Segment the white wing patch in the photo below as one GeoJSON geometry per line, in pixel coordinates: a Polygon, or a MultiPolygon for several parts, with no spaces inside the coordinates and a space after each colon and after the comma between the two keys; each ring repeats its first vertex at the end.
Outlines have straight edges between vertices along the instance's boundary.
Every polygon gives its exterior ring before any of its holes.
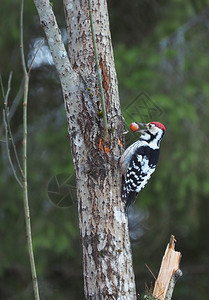
{"type": "Polygon", "coordinates": [[[131,165],[130,167],[129,165],[128,171],[126,175],[127,183],[126,181],[126,186],[127,192],[134,191],[138,192],[137,193],[143,189],[147,183],[155,169],[156,166],[150,166],[149,163],[149,159],[145,156],[140,155],[136,155],[136,159],[139,163],[133,161],[131,165]]]}
{"type": "Polygon", "coordinates": [[[142,155],[137,154],[137,158],[138,162],[141,162],[142,160],[142,155]]]}
{"type": "MultiPolygon", "coordinates": [[[[146,146],[149,144],[146,142],[138,140],[126,149],[121,157],[120,161],[121,165],[121,171],[124,176],[125,176],[131,160],[132,156],[136,149],[137,149],[141,147],[146,146]]],[[[138,155],[139,158],[138,158],[140,162],[142,159],[142,155],[138,155]]]]}

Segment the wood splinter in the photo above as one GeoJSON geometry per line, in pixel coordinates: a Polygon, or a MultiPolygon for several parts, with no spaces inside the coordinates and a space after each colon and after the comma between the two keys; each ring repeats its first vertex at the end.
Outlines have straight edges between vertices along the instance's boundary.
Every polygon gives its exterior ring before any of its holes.
{"type": "Polygon", "coordinates": [[[172,234],[170,240],[170,241],[167,247],[164,255],[162,261],[158,277],[155,283],[154,289],[153,291],[153,295],[156,299],[165,300],[170,300],[172,296],[175,285],[178,278],[182,276],[183,274],[179,267],[181,257],[181,253],[176,251],[175,250],[175,238],[172,234]]]}

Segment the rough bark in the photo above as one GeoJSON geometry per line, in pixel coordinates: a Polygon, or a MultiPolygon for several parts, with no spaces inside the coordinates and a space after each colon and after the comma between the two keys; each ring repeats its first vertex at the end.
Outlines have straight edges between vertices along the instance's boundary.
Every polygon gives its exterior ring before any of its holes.
{"type": "Polygon", "coordinates": [[[121,141],[124,128],[120,108],[117,83],[110,34],[106,0],[92,1],[92,5],[99,60],[103,78],[103,86],[105,94],[108,124],[108,142],[104,143],[103,136],[104,132],[103,121],[101,117],[101,101],[98,86],[90,27],[87,0],[65,0],[64,4],[69,40],[69,60],[65,50],[55,18],[48,0],[34,0],[40,17],[41,23],[45,31],[53,57],[61,82],[68,123],[71,146],[77,181],[77,193],[80,229],[83,254],[84,282],[85,299],[136,299],[135,285],[128,228],[128,224],[120,194],[121,186],[121,178],[118,161],[122,149],[118,144],[118,137],[121,141]]]}

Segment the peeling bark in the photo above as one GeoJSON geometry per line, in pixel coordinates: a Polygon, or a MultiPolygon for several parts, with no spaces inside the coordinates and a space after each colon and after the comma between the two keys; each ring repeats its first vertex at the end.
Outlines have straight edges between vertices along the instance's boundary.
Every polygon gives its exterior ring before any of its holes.
{"type": "Polygon", "coordinates": [[[108,141],[103,146],[110,150],[108,155],[100,145],[104,133],[103,120],[100,115],[101,107],[101,102],[96,73],[87,0],[64,0],[64,4],[69,42],[68,47],[68,56],[65,50],[57,23],[48,0],[34,0],[40,17],[41,23],[46,34],[55,65],[57,69],[62,87],[63,95],[66,111],[71,146],[77,181],[77,193],[80,229],[83,255],[84,283],[85,299],[136,299],[135,284],[132,263],[132,258],[128,227],[128,221],[124,213],[124,208],[121,198],[121,177],[117,158],[121,155],[121,148],[118,144],[118,139],[123,140],[124,125],[120,108],[117,80],[112,49],[106,0],[92,1],[92,5],[99,60],[103,79],[103,85],[106,101],[108,125],[108,141]]]}

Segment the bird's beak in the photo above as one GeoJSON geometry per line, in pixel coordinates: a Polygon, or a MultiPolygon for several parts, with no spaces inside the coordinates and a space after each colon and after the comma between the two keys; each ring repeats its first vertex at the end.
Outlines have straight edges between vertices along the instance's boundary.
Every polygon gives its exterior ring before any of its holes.
{"type": "Polygon", "coordinates": [[[147,125],[146,123],[142,123],[136,122],[137,124],[143,127],[145,127],[137,132],[144,133],[145,132],[147,125]]]}
{"type": "Polygon", "coordinates": [[[135,122],[139,125],[145,127],[147,125],[144,123],[135,122]]]}

